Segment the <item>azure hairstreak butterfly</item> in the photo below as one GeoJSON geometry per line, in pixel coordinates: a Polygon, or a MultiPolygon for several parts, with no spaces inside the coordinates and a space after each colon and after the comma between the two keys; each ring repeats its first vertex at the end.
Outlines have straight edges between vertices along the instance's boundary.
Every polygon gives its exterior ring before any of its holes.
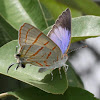
{"type": "Polygon", "coordinates": [[[26,64],[31,64],[40,67],[39,72],[43,72],[47,70],[48,69],[52,69],[61,68],[63,65],[66,69],[67,65],[65,64],[68,58],[67,53],[70,45],[71,39],[71,14],[69,9],[66,9],[58,18],[52,28],[49,32],[47,36],[40,31],[40,30],[29,24],[25,23],[20,27],[18,41],[19,39],[19,45],[20,47],[18,53],[17,55],[16,53],[17,63],[14,63],[9,66],[7,72],[8,72],[12,65],[13,66],[14,64],[18,64],[16,68],[21,67],[25,68],[26,64]]]}

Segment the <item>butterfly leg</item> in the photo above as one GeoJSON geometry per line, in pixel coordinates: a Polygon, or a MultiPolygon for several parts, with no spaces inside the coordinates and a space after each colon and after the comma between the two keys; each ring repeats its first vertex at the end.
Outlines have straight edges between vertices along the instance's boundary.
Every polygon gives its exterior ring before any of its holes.
{"type": "Polygon", "coordinates": [[[19,63],[15,69],[16,71],[19,67],[19,63]]]}
{"type": "Polygon", "coordinates": [[[53,73],[51,71],[51,81],[53,81],[53,73]]]}
{"type": "Polygon", "coordinates": [[[64,66],[65,72],[67,72],[69,66],[66,64],[64,66]]]}
{"type": "Polygon", "coordinates": [[[17,53],[18,49],[17,51],[18,47],[17,45],[16,48],[15,54],[17,54],[17,53]]]}
{"type": "Polygon", "coordinates": [[[61,68],[59,68],[59,71],[60,79],[62,79],[61,70],[61,68]]]}

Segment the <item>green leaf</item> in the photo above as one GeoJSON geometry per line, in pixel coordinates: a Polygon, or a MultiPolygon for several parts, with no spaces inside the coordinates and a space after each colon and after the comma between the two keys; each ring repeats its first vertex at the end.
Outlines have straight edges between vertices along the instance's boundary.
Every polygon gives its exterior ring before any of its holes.
{"type": "Polygon", "coordinates": [[[18,32],[16,31],[19,29],[20,25],[21,25],[25,22],[29,22],[28,23],[32,24],[32,23],[36,24],[35,26],[39,27],[42,31],[42,26],[44,30],[48,25],[50,25],[52,25],[54,22],[53,16],[52,18],[51,16],[47,9],[42,5],[40,3],[38,0],[34,1],[29,0],[31,1],[28,2],[28,1],[24,3],[22,0],[18,1],[14,1],[8,0],[7,1],[1,0],[0,3],[1,6],[0,7],[1,8],[0,11],[0,12],[2,16],[0,16],[0,46],[1,46],[8,42],[12,40],[14,40],[18,38],[18,32]],[[32,13],[31,12],[27,12],[28,8],[29,9],[33,10],[32,13]],[[28,17],[31,16],[32,18],[33,19],[29,18],[28,20],[27,16],[28,17]],[[16,30],[12,27],[15,27],[17,30],[16,30]],[[34,7],[36,8],[35,11],[34,9],[33,11],[34,7]],[[33,5],[30,3],[34,3],[33,5]],[[31,23],[30,22],[30,20],[32,20],[31,23]],[[37,11],[40,13],[35,12],[37,11]],[[23,14],[24,12],[25,16],[23,14]],[[46,23],[48,24],[47,26],[46,23]],[[27,21],[26,19],[27,17],[27,21]],[[28,5],[30,6],[27,6],[28,5]],[[20,9],[17,9],[18,8],[20,9]]]}
{"type": "Polygon", "coordinates": [[[59,0],[60,2],[65,4],[69,6],[82,12],[83,14],[92,15],[100,16],[100,6],[95,3],[91,0],[59,0]]]}
{"type": "Polygon", "coordinates": [[[1,48],[0,49],[0,54],[2,58],[0,58],[0,73],[14,78],[22,81],[31,85],[39,88],[49,93],[58,94],[63,94],[66,90],[68,87],[67,79],[65,74],[62,69],[61,73],[62,71],[62,77],[64,78],[60,79],[59,72],[60,71],[56,70],[53,71],[54,77],[53,81],[51,81],[51,76],[50,72],[51,72],[50,70],[43,73],[40,73],[38,72],[39,68],[34,66],[34,65],[31,66],[27,64],[26,68],[24,68],[24,69],[20,67],[16,72],[15,67],[17,66],[15,63],[14,67],[13,65],[9,71],[8,75],[7,72],[7,70],[8,66],[12,64],[13,62],[17,62],[16,61],[14,57],[15,49],[17,48],[15,48],[18,42],[17,41],[14,41],[10,42],[5,45],[1,48]]]}
{"type": "MultiPolygon", "coordinates": [[[[28,88],[32,86],[28,84],[23,82],[10,77],[2,74],[0,74],[0,94],[6,92],[11,91],[15,91],[16,89],[19,90],[17,89],[28,88]]],[[[0,100],[1,100],[1,99],[0,98],[0,100]]],[[[7,98],[7,100],[8,100],[8,99],[7,98]]]]}
{"type": "Polygon", "coordinates": [[[44,15],[45,13],[46,20],[48,24],[48,26],[53,25],[55,21],[54,20],[54,19],[46,7],[42,4],[41,5],[43,9],[44,15]]]}
{"type": "MultiPolygon", "coordinates": [[[[58,19],[57,18],[64,10],[68,8],[68,6],[66,6],[66,5],[61,3],[56,0],[49,0],[51,1],[47,0],[40,0],[41,3],[44,4],[47,9],[48,7],[48,9],[54,18],[54,19],[58,19]],[[48,2],[49,2],[49,3],[48,4],[48,2]]],[[[72,17],[76,17],[81,15],[81,12],[78,11],[72,8],[70,8],[72,13],[72,17]]]]}
{"type": "MultiPolygon", "coordinates": [[[[23,82],[17,80],[13,78],[9,77],[5,75],[2,75],[1,73],[0,77],[2,77],[0,80],[1,81],[0,84],[0,93],[10,91],[17,89],[30,87],[31,85],[26,84],[23,82]]],[[[68,85],[70,86],[83,88],[83,84],[80,78],[79,77],[72,68],[72,66],[69,62],[68,64],[69,66],[68,70],[66,74],[68,79],[68,85]]]]}
{"type": "Polygon", "coordinates": [[[42,100],[40,99],[45,100],[100,100],[96,98],[95,98],[93,94],[87,91],[80,88],[73,87],[69,87],[63,95],[56,95],[44,92],[34,87],[30,87],[30,88],[23,89],[13,92],[8,92],[9,95],[13,95],[20,99],[27,100],[34,100],[32,99],[37,100],[42,100]]]}
{"type": "Polygon", "coordinates": [[[80,78],[74,70],[73,68],[75,68],[69,63],[68,62],[69,67],[67,72],[66,72],[68,80],[68,85],[74,87],[84,88],[82,80],[80,78]]]}
{"type": "Polygon", "coordinates": [[[10,41],[18,38],[18,34],[17,30],[16,30],[3,19],[4,18],[0,16],[0,47],[6,43],[10,41]]]}
{"type": "Polygon", "coordinates": [[[95,100],[96,99],[93,94],[83,89],[74,87],[69,87],[65,93],[66,97],[66,100],[95,100]]]}
{"type": "Polygon", "coordinates": [[[100,17],[94,16],[83,16],[81,17],[73,18],[72,23],[72,42],[74,42],[82,40],[89,38],[91,38],[95,37],[100,36],[100,17]]]}
{"type": "MultiPolygon", "coordinates": [[[[71,41],[72,43],[75,42],[89,38],[97,37],[100,36],[100,17],[94,16],[82,16],[80,17],[72,18],[72,36],[70,37],[72,37],[71,41]]],[[[45,32],[43,33],[47,34],[48,32],[52,27],[51,25],[50,27],[49,27],[43,31],[45,32]]]]}
{"type": "Polygon", "coordinates": [[[11,25],[16,29],[18,30],[21,25],[26,22],[26,23],[30,23],[30,24],[35,26],[39,28],[41,30],[42,30],[48,27],[48,24],[44,13],[41,5],[39,1],[40,0],[25,0],[27,1],[19,0],[0,0],[0,13],[10,24],[11,25]]]}

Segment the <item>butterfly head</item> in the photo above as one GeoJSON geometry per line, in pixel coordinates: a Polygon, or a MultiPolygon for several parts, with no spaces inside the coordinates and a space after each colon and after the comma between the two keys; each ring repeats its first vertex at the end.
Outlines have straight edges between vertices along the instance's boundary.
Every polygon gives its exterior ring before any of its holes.
{"type": "Polygon", "coordinates": [[[15,57],[16,59],[17,57],[17,59],[21,57],[21,55],[20,54],[16,54],[15,57]]]}
{"type": "Polygon", "coordinates": [[[17,63],[21,63],[20,64],[24,63],[24,57],[20,54],[16,54],[15,57],[17,59],[17,63]]]}
{"type": "Polygon", "coordinates": [[[17,63],[13,63],[8,67],[7,72],[7,74],[9,70],[14,64],[18,64],[16,68],[15,67],[16,71],[19,67],[25,68],[25,64],[26,65],[23,61],[25,60],[22,58],[21,59],[21,54],[17,54],[15,55],[14,55],[17,60],[17,63]]]}
{"type": "Polygon", "coordinates": [[[17,62],[18,64],[21,60],[21,55],[19,54],[14,55],[15,57],[16,60],[17,58],[17,62]]]}

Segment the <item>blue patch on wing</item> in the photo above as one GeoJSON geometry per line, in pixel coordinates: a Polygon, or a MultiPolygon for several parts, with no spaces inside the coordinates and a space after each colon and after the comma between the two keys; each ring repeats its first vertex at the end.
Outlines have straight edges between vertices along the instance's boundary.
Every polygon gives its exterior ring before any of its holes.
{"type": "Polygon", "coordinates": [[[63,54],[66,53],[66,49],[68,51],[69,46],[71,38],[71,14],[69,9],[66,9],[58,18],[52,28],[48,34],[48,37],[56,43],[61,50],[63,54]]]}
{"type": "Polygon", "coordinates": [[[68,29],[66,31],[66,28],[63,28],[60,26],[58,27],[53,30],[53,34],[52,34],[48,37],[55,42],[61,50],[63,54],[65,53],[68,48],[68,47],[70,43],[71,33],[68,29]]]}

